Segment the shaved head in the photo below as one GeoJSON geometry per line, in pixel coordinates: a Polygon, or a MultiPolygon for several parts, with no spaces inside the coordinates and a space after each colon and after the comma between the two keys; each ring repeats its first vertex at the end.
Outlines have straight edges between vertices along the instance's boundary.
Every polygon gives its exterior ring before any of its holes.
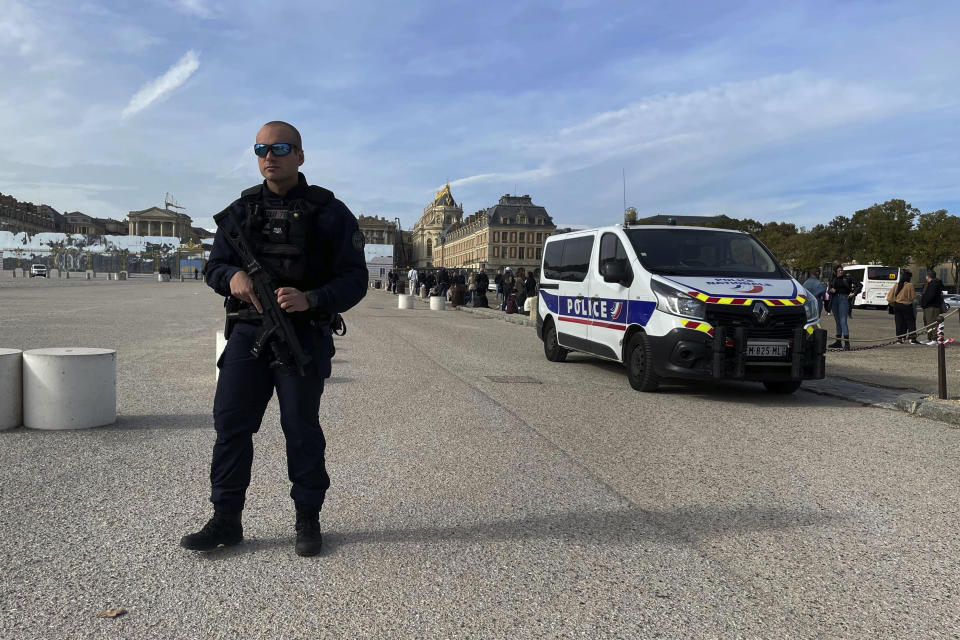
{"type": "Polygon", "coordinates": [[[271,121],[263,125],[262,129],[268,127],[282,127],[288,130],[292,136],[290,142],[296,144],[298,148],[303,149],[301,136],[298,130],[292,125],[283,121],[271,121]]]}

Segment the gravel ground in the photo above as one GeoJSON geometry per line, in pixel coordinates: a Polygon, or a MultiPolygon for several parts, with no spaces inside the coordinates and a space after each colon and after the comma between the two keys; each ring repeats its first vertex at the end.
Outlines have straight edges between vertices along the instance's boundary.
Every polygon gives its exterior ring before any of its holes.
{"type": "Polygon", "coordinates": [[[0,347],[90,346],[118,349],[118,424],[77,432],[0,432],[0,638],[610,637],[953,637],[960,625],[957,473],[960,433],[934,421],[803,392],[788,397],[768,396],[757,384],[671,385],[654,395],[632,392],[620,367],[578,355],[565,364],[546,363],[533,329],[461,312],[397,311],[394,297],[374,291],[349,315],[321,406],[333,484],[323,514],[325,554],[307,560],[293,554],[293,520],[277,406],[272,401],[258,436],[242,546],[204,555],[181,550],[176,541],[206,520],[212,419],[214,333],[221,325],[220,301],[203,284],[134,282],[7,286],[0,290],[0,347]],[[117,620],[94,617],[111,606],[129,610],[117,620]],[[528,382],[496,383],[490,376],[515,376],[528,382]]]}

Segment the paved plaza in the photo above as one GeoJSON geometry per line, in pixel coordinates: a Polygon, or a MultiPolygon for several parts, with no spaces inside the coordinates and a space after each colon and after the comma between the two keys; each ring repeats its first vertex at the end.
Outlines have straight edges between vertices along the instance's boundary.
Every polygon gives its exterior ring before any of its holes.
{"type": "MultiPolygon", "coordinates": [[[[397,310],[395,297],[375,289],[349,314],[320,407],[332,485],[321,517],[326,551],[314,559],[294,555],[294,519],[276,401],[272,400],[255,443],[253,479],[244,516],[245,544],[205,555],[180,549],[179,537],[203,524],[210,513],[208,475],[212,444],[215,331],[222,327],[222,300],[200,282],[0,280],[0,347],[27,349],[62,345],[117,349],[118,424],[93,430],[48,432],[20,429],[0,433],[0,638],[358,638],[953,637],[960,625],[960,558],[958,470],[960,431],[943,423],[801,390],[792,396],[769,396],[758,384],[667,385],[656,395],[634,392],[620,367],[575,354],[565,364],[547,362],[533,328],[461,311],[397,310]],[[129,612],[118,619],[97,619],[97,613],[118,606],[129,612]]],[[[828,356],[828,373],[892,388],[936,389],[934,348],[900,347],[828,356]]],[[[854,312],[852,337],[893,326],[884,312],[854,312]]],[[[947,350],[949,375],[960,379],[960,348],[947,350]]]]}

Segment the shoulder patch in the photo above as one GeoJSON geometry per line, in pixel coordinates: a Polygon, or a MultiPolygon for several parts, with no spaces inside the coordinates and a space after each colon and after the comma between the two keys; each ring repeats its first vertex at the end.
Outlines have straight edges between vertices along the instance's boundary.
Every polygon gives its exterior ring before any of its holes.
{"type": "Polygon", "coordinates": [[[355,250],[362,251],[365,245],[365,240],[363,235],[361,231],[358,230],[353,233],[352,238],[352,244],[355,250]]]}

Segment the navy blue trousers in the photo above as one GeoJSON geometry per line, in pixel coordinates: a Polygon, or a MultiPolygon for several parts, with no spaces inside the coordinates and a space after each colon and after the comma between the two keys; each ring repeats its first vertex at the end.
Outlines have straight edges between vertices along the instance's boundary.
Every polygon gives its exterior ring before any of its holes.
{"type": "Polygon", "coordinates": [[[324,386],[324,378],[329,376],[332,339],[315,330],[297,330],[304,351],[312,355],[319,366],[315,376],[302,377],[287,369],[271,367],[266,356],[255,358],[250,354],[250,347],[259,330],[258,325],[238,324],[233,330],[218,365],[220,370],[213,410],[216,434],[211,467],[211,501],[217,510],[235,511],[244,508],[246,490],[250,482],[253,453],[253,434],[259,430],[266,406],[276,389],[281,415],[281,426],[285,437],[288,475],[292,483],[291,498],[300,505],[322,507],[330,482],[325,465],[325,438],[319,422],[319,404],[324,386]]]}

